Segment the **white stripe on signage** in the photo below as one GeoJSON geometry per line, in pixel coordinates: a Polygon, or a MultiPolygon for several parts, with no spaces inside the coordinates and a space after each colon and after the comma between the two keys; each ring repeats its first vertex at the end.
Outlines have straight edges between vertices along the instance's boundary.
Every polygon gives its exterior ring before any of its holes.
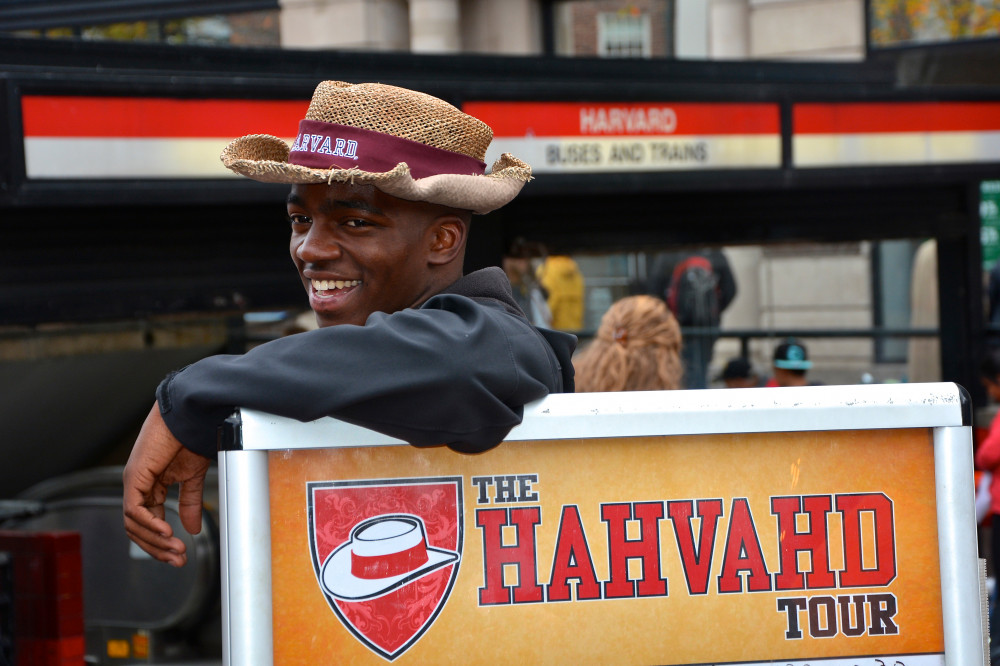
{"type": "Polygon", "coordinates": [[[237,176],[222,165],[219,155],[231,139],[226,138],[186,139],[166,138],[123,138],[29,137],[24,140],[26,176],[34,179],[175,178],[224,178],[237,176]]]}
{"type": "Polygon", "coordinates": [[[700,136],[672,137],[665,136],[573,137],[550,137],[496,138],[488,151],[486,161],[489,165],[504,152],[508,152],[530,164],[534,173],[650,171],[678,171],[738,168],[778,168],[781,164],[781,144],[779,135],[729,135],[725,136],[700,136]]]}
{"type": "Polygon", "coordinates": [[[964,163],[975,162],[1000,162],[1000,132],[902,132],[896,133],[833,134],[798,135],[793,138],[793,163],[795,167],[877,166],[964,163]]]}

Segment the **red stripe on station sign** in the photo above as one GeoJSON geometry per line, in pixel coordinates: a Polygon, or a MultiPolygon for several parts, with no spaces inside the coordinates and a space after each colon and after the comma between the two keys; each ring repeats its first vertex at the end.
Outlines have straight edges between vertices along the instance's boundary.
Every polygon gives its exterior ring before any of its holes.
{"type": "Polygon", "coordinates": [[[581,103],[569,102],[504,102],[478,101],[463,103],[462,110],[491,126],[496,137],[553,136],[633,136],[670,134],[683,136],[710,135],[778,134],[780,130],[779,105],[770,103],[683,103],[661,102],[642,103],[622,102],[581,103]],[[671,113],[675,121],[672,131],[662,131],[662,117],[671,113]],[[614,131],[614,126],[621,127],[624,131],[614,131]]]}
{"type": "Polygon", "coordinates": [[[282,137],[296,135],[299,121],[303,118],[308,107],[308,100],[235,100],[120,97],[42,96],[30,95],[22,98],[23,127],[25,138],[62,137],[142,138],[155,137],[175,138],[235,137],[255,133],[267,133],[282,137]]]}
{"type": "Polygon", "coordinates": [[[889,103],[824,103],[794,104],[793,109],[793,134],[856,134],[873,133],[979,131],[1000,130],[1000,102],[893,102],[889,103]]]}

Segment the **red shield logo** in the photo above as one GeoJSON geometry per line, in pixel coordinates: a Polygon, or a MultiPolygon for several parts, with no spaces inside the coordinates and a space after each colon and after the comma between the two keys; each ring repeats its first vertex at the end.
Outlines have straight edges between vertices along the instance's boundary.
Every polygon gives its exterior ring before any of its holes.
{"type": "Polygon", "coordinates": [[[463,543],[462,477],[436,477],[432,478],[314,482],[308,484],[309,526],[312,560],[319,584],[333,612],[361,643],[391,662],[417,642],[443,609],[458,573],[463,543]]]}

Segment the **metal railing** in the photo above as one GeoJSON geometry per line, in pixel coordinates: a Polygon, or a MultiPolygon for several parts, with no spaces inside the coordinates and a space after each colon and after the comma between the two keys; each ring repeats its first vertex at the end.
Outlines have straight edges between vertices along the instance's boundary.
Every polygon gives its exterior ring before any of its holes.
{"type": "Polygon", "coordinates": [[[740,341],[740,355],[746,358],[750,355],[749,345],[751,340],[777,340],[791,337],[803,339],[810,338],[869,338],[875,340],[895,338],[928,337],[938,337],[941,331],[936,328],[893,328],[879,327],[865,328],[809,329],[789,328],[759,329],[725,329],[714,327],[683,327],[682,338],[687,339],[700,337],[735,338],[740,341]]]}
{"type": "MultiPolygon", "coordinates": [[[[814,328],[778,328],[756,329],[738,329],[714,327],[682,327],[681,332],[684,339],[704,337],[725,338],[735,338],[740,340],[742,355],[746,356],[749,352],[749,341],[756,339],[775,340],[788,337],[803,338],[867,338],[876,339],[922,337],[938,337],[941,329],[933,328],[888,328],[884,327],[820,329],[814,328]]],[[[597,330],[571,331],[582,340],[593,338],[597,330]]],[[[995,333],[1000,336],[1000,326],[996,326],[995,333]]]]}

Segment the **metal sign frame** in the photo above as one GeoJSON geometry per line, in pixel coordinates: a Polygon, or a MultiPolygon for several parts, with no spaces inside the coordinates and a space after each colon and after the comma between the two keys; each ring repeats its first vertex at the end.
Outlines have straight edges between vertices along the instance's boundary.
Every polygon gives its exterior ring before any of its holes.
{"type": "MultiPolygon", "coordinates": [[[[928,428],[932,431],[945,657],[947,666],[986,664],[984,637],[986,631],[980,605],[980,579],[974,501],[971,407],[964,389],[952,383],[856,386],[824,386],[799,389],[761,389],[553,395],[526,407],[524,420],[504,441],[612,438],[639,436],[796,432],[928,428]]],[[[404,442],[329,418],[303,423],[251,410],[241,410],[230,420],[227,446],[219,453],[224,664],[271,664],[273,654],[268,450],[331,448],[397,446],[404,442]]]]}

